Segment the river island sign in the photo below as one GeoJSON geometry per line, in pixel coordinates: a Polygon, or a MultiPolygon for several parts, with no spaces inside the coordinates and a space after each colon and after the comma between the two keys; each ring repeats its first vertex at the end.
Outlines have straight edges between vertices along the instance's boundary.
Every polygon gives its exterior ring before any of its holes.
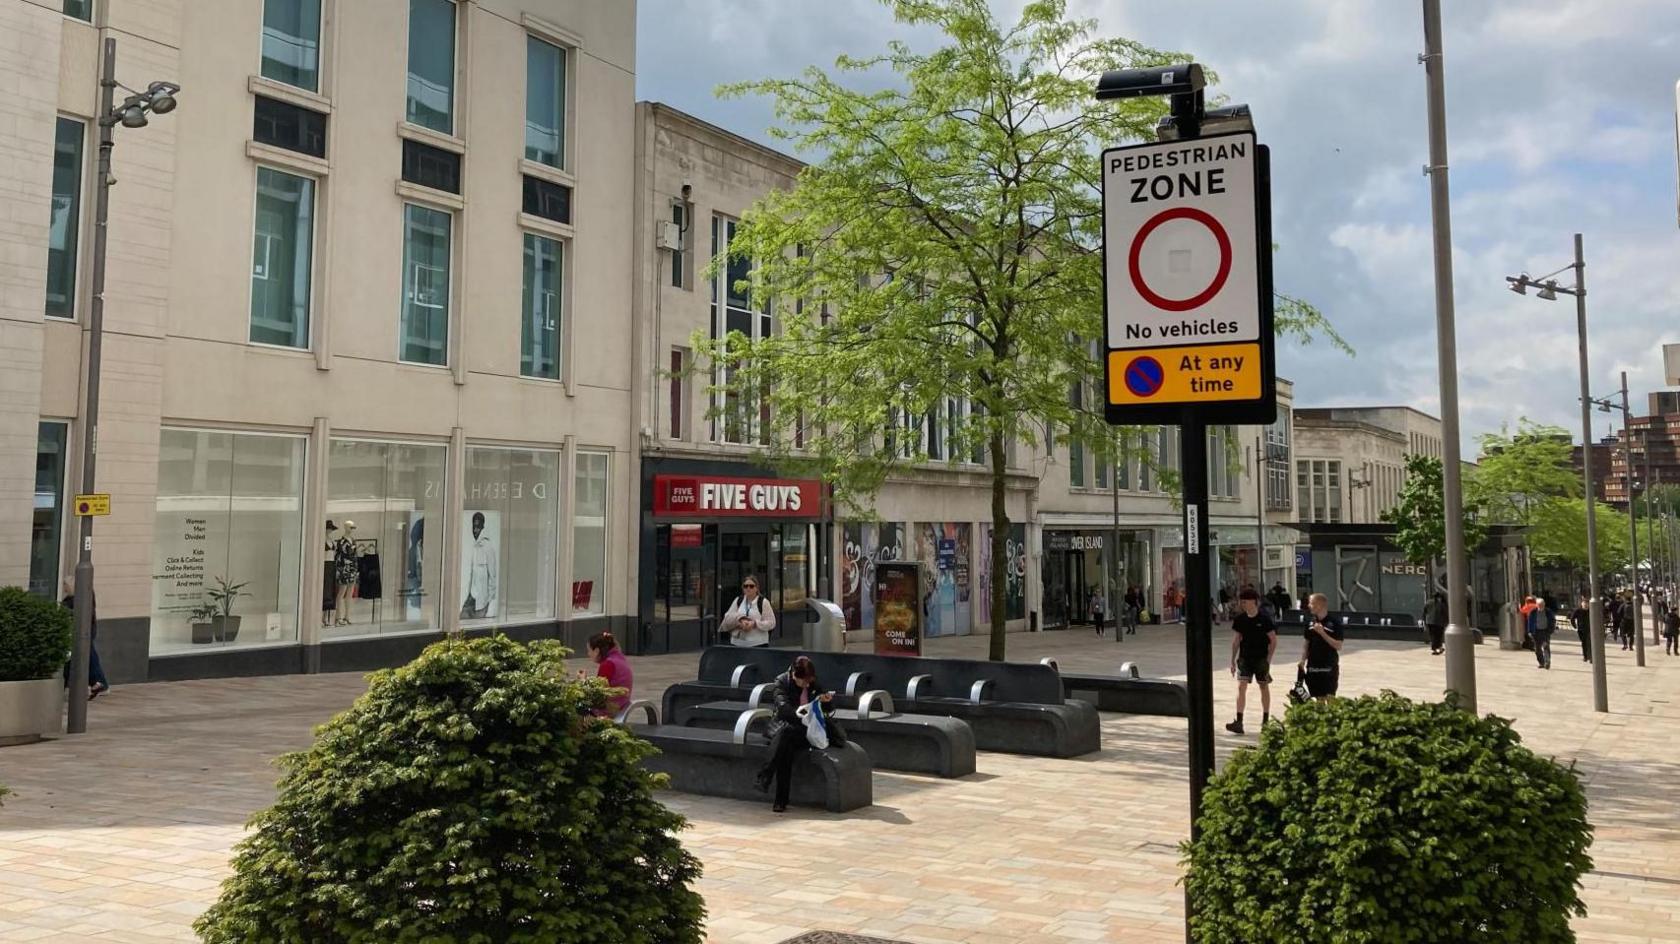
{"type": "Polygon", "coordinates": [[[1107,401],[1107,421],[1122,424],[1178,423],[1187,405],[1196,405],[1205,423],[1270,423],[1275,415],[1269,198],[1269,155],[1251,131],[1111,149],[1103,153],[1103,201],[1107,401]]]}

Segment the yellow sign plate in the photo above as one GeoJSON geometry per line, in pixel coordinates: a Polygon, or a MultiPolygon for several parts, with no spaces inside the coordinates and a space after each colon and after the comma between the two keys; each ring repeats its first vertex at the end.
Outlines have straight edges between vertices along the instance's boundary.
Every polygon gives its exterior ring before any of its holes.
{"type": "Polygon", "coordinates": [[[76,495],[72,503],[72,508],[75,516],[108,516],[110,512],[110,495],[106,493],[96,494],[76,495]]]}
{"type": "Polygon", "coordinates": [[[1247,401],[1261,399],[1263,377],[1261,347],[1258,343],[1111,351],[1109,355],[1109,403],[1115,405],[1165,405],[1185,403],[1247,401]]]}

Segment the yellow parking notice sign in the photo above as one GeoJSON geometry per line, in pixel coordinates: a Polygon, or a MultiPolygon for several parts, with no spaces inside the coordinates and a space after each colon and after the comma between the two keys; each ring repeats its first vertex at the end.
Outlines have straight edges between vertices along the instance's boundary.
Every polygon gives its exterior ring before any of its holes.
{"type": "Polygon", "coordinates": [[[110,495],[106,493],[78,495],[73,500],[72,507],[75,516],[108,516],[110,512],[110,495]]]}
{"type": "Polygon", "coordinates": [[[1219,402],[1260,399],[1264,392],[1265,371],[1260,343],[1205,345],[1110,351],[1108,357],[1109,403],[1117,405],[1200,402],[1219,402]]]}

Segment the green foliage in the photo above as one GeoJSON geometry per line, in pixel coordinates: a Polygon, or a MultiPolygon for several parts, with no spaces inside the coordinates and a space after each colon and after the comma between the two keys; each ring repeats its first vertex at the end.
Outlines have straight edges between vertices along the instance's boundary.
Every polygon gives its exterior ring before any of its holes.
{"type": "Polygon", "coordinates": [[[605,704],[605,687],[567,677],[563,648],[550,641],[526,646],[495,636],[434,644],[408,666],[372,674],[369,689],[352,707],[317,730],[313,747],[279,759],[284,772],[275,804],[252,819],[253,833],[236,848],[233,877],[195,928],[208,944],[538,944],[699,944],[705,906],[691,887],[701,868],[674,836],[686,824],[651,795],[659,780],[640,765],[652,748],[622,728],[588,713],[605,704]]]}
{"type": "Polygon", "coordinates": [[[6,796],[12,795],[12,791],[4,785],[0,783],[0,806],[4,806],[3,801],[6,796]]]}
{"type": "MultiPolygon", "coordinates": [[[[1398,504],[1383,513],[1382,520],[1397,526],[1395,541],[1406,554],[1409,563],[1427,565],[1446,557],[1443,466],[1441,459],[1414,454],[1406,456],[1407,480],[1400,493],[1398,504]]],[[[1473,553],[1486,537],[1487,529],[1482,522],[1479,507],[1467,497],[1464,503],[1463,533],[1467,553],[1473,553]]]]}
{"type": "Polygon", "coordinates": [[[216,585],[205,592],[212,610],[211,616],[218,616],[226,617],[231,616],[232,607],[238,597],[251,595],[242,592],[242,588],[249,584],[245,583],[231,584],[222,576],[218,576],[214,578],[216,585]]]}
{"type": "Polygon", "coordinates": [[[1585,793],[1574,771],[1531,753],[1503,718],[1476,718],[1450,703],[1420,703],[1388,694],[1291,707],[1284,724],[1266,729],[1257,748],[1238,751],[1205,791],[1199,839],[1184,846],[1188,895],[1195,908],[1194,937],[1201,944],[1384,944],[1399,942],[1559,944],[1576,940],[1568,920],[1586,912],[1578,894],[1580,877],[1591,867],[1585,793]]]}
{"type": "MultiPolygon", "coordinates": [[[[1527,540],[1535,559],[1541,563],[1565,565],[1585,572],[1589,562],[1587,551],[1586,504],[1582,498],[1549,499],[1534,508],[1527,540]]],[[[1602,574],[1626,569],[1631,561],[1629,520],[1626,514],[1602,502],[1595,502],[1594,508],[1599,570],[1602,574]]]]}
{"type": "Polygon", "coordinates": [[[1482,508],[1488,520],[1504,524],[1531,525],[1536,508],[1548,499],[1579,496],[1582,482],[1573,469],[1570,434],[1561,427],[1538,424],[1523,417],[1515,435],[1505,429],[1479,437],[1481,456],[1477,466],[1465,481],[1466,496],[1482,508]]]}
{"type": "Polygon", "coordinates": [[[18,587],[2,587],[0,591],[0,681],[23,681],[50,678],[60,673],[68,660],[71,647],[74,621],[71,612],[56,602],[29,593],[18,587]]]}

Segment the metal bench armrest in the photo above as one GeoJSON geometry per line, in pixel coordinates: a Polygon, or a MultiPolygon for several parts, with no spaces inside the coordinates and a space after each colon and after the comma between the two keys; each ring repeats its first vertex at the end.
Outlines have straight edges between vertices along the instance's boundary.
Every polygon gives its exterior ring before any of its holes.
{"type": "Polygon", "coordinates": [[[931,688],[933,680],[932,675],[922,674],[911,678],[907,684],[905,697],[912,702],[925,693],[921,690],[925,687],[931,688]]]}
{"type": "Polygon", "coordinates": [[[1138,665],[1134,662],[1127,661],[1123,663],[1119,670],[1122,677],[1136,678],[1140,678],[1140,671],[1138,665]]]}
{"type": "Polygon", "coordinates": [[[659,725],[658,708],[652,703],[645,700],[637,700],[631,702],[615,716],[615,721],[620,724],[630,724],[630,718],[639,711],[645,714],[647,723],[653,725],[659,725]]]}
{"type": "Polygon", "coordinates": [[[775,715],[770,709],[760,708],[753,708],[742,712],[738,717],[733,729],[732,740],[734,744],[740,745],[745,743],[746,737],[752,725],[758,720],[771,718],[775,715]]]}
{"type": "Polygon", "coordinates": [[[862,684],[866,683],[871,677],[871,673],[863,671],[858,671],[850,674],[845,685],[844,694],[848,696],[855,696],[860,694],[859,690],[862,684]]]}
{"type": "Polygon", "coordinates": [[[863,693],[859,698],[857,716],[859,720],[867,720],[874,716],[874,712],[877,708],[882,715],[890,715],[895,713],[895,705],[889,693],[884,690],[872,690],[863,693]]]}
{"type": "Polygon", "coordinates": [[[763,707],[764,698],[773,690],[774,683],[765,682],[755,685],[750,692],[747,702],[750,708],[758,708],[763,707]]]}
{"type": "Polygon", "coordinates": [[[743,663],[736,666],[732,673],[730,683],[731,687],[742,687],[747,673],[752,672],[756,674],[757,668],[755,665],[743,663]]]}
{"type": "Polygon", "coordinates": [[[982,679],[976,681],[972,684],[969,699],[971,704],[979,705],[985,701],[993,684],[991,680],[982,679]]]}

